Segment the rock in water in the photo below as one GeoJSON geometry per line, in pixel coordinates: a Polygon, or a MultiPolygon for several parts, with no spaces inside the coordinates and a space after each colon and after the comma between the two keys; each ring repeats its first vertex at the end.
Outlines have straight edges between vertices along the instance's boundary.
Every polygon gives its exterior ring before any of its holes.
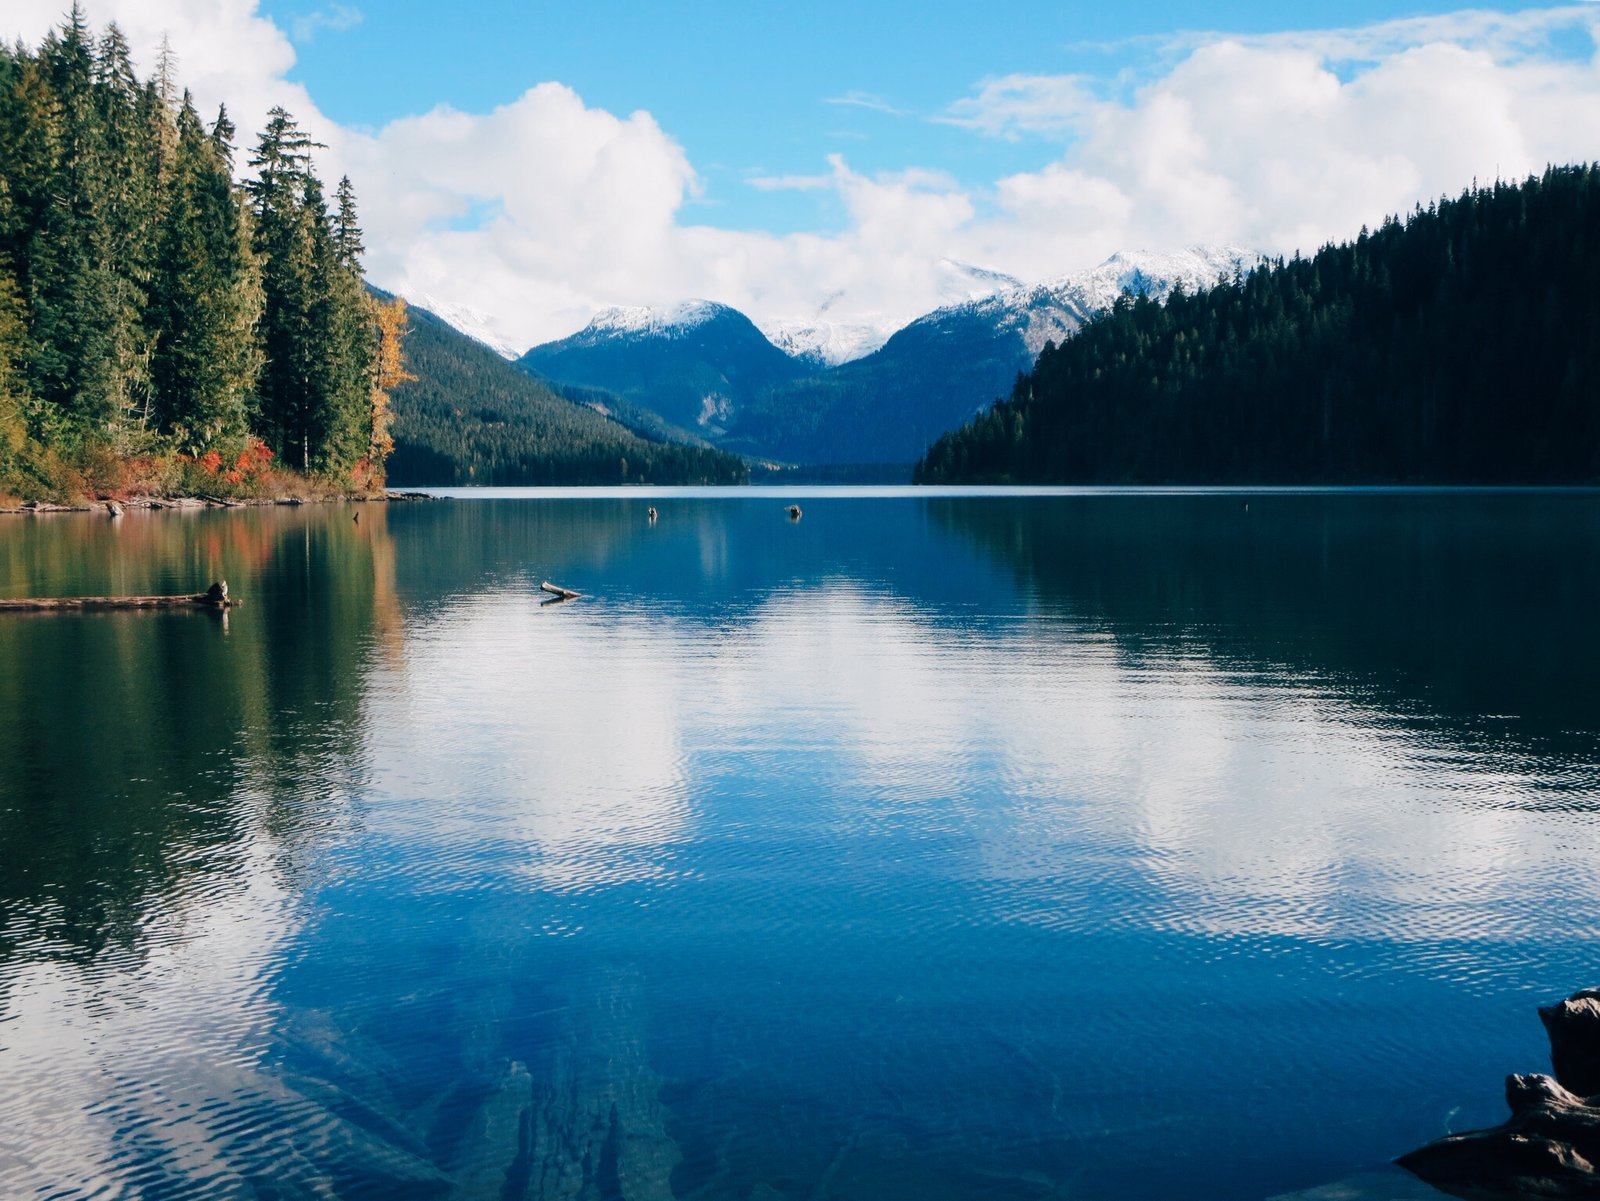
{"type": "Polygon", "coordinates": [[[1499,1127],[1444,1137],[1397,1159],[1397,1163],[1445,1193],[1473,1201],[1517,1201],[1521,1199],[1600,1199],[1600,1091],[1600,990],[1585,990],[1556,1005],[1539,1009],[1549,1035],[1556,1078],[1538,1074],[1508,1076],[1505,1096],[1512,1115],[1499,1127]]]}

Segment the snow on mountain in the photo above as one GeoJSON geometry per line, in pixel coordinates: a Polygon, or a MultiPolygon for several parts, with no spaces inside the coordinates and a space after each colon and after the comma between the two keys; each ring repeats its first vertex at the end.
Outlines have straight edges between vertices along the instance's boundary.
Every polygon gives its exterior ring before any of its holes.
{"type": "MultiPolygon", "coordinates": [[[[827,299],[814,316],[802,318],[762,318],[756,324],[772,343],[791,357],[823,367],[832,367],[864,357],[881,348],[896,331],[904,326],[904,321],[877,314],[857,314],[855,321],[833,321],[827,315],[844,297],[839,293],[827,299]]],[[[1022,286],[1015,277],[946,258],[936,263],[937,296],[944,306],[973,301],[1002,290],[1022,286]]]]}
{"type": "Polygon", "coordinates": [[[432,313],[460,332],[489,347],[502,357],[509,360],[516,360],[523,353],[499,336],[494,330],[495,320],[487,314],[469,306],[443,301],[426,293],[404,294],[408,303],[432,313]]]}
{"type": "Polygon", "coordinates": [[[944,314],[974,314],[993,320],[999,329],[1018,329],[1030,354],[1037,355],[1047,341],[1059,341],[1075,332],[1091,317],[1110,308],[1122,293],[1164,301],[1179,284],[1189,293],[1208,288],[1238,273],[1247,273],[1264,260],[1260,253],[1239,247],[1199,245],[1168,252],[1130,251],[1118,252],[1094,268],[1037,284],[1009,288],[977,300],[935,311],[920,321],[936,321],[944,314]]]}
{"type": "Polygon", "coordinates": [[[945,258],[938,262],[940,296],[948,303],[958,303],[965,300],[976,300],[996,292],[1023,286],[1022,281],[1010,275],[945,258]]]}
{"type": "Polygon", "coordinates": [[[662,308],[643,306],[615,306],[599,311],[585,327],[572,337],[577,339],[598,341],[620,336],[674,337],[727,314],[737,312],[728,306],[706,300],[692,299],[662,308]]]}
{"type": "Polygon", "coordinates": [[[781,320],[757,323],[762,333],[777,347],[793,358],[828,367],[863,357],[881,347],[892,332],[885,324],[841,323],[825,321],[781,320]]]}

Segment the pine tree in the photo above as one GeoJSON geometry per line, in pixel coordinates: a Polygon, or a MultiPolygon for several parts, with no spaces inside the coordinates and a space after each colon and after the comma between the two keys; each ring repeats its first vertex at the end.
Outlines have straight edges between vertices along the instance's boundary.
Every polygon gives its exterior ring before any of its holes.
{"type": "Polygon", "coordinates": [[[150,420],[150,363],[157,332],[144,321],[156,262],[157,235],[163,218],[158,185],[160,129],[150,127],[143,92],[133,69],[128,44],[119,27],[113,24],[101,40],[95,66],[96,104],[107,165],[104,218],[112,295],[107,298],[112,325],[109,335],[113,367],[111,403],[117,416],[118,434],[124,443],[147,430],[150,420]]]}
{"type": "Polygon", "coordinates": [[[329,475],[346,476],[365,457],[370,443],[373,336],[370,312],[360,274],[360,231],[355,222],[353,196],[348,179],[342,180],[338,191],[339,209],[331,219],[326,213],[320,183],[313,174],[307,182],[306,205],[313,219],[314,279],[313,338],[317,346],[311,430],[315,453],[308,465],[329,475]]]}
{"type": "Polygon", "coordinates": [[[57,109],[56,129],[58,152],[48,187],[57,201],[46,205],[30,247],[28,288],[35,346],[32,377],[43,398],[58,407],[81,441],[110,439],[121,417],[117,373],[118,285],[112,269],[112,234],[108,218],[110,162],[96,104],[93,53],[81,6],[75,2],[61,29],[47,37],[41,57],[57,109]]]}
{"type": "Polygon", "coordinates": [[[320,372],[313,339],[317,302],[317,241],[322,220],[307,205],[307,190],[313,181],[310,152],[316,145],[279,106],[271,111],[250,164],[257,175],[245,185],[252,202],[256,252],[261,259],[264,302],[261,330],[265,364],[260,385],[260,433],[279,457],[303,470],[311,466],[312,413],[320,407],[314,396],[320,372]]]}
{"type": "Polygon", "coordinates": [[[227,129],[224,115],[208,136],[186,92],[180,110],[170,209],[162,240],[161,267],[153,313],[161,334],[154,364],[160,424],[183,452],[197,456],[216,448],[232,452],[246,434],[262,359],[255,337],[262,305],[259,265],[252,247],[248,215],[234,186],[219,132],[227,129]]]}

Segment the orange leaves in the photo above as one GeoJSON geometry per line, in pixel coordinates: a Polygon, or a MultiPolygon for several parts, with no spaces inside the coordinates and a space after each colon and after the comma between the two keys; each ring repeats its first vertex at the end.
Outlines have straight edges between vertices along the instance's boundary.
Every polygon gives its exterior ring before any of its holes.
{"type": "Polygon", "coordinates": [[[406,301],[397,297],[388,302],[373,301],[371,306],[376,332],[376,349],[371,400],[371,427],[369,439],[369,458],[381,479],[381,464],[393,448],[393,440],[389,431],[393,421],[389,393],[393,388],[418,378],[407,369],[403,346],[404,339],[409,330],[406,301]]]}

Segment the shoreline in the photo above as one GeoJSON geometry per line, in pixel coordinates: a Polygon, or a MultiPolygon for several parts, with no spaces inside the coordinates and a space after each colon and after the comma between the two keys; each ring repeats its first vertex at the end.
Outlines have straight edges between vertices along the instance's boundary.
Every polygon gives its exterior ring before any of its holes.
{"type": "Polygon", "coordinates": [[[297,507],[303,505],[342,503],[390,503],[441,499],[424,492],[400,490],[386,491],[377,493],[316,496],[292,496],[233,498],[210,496],[142,496],[101,500],[79,504],[58,504],[53,502],[35,501],[12,507],[0,507],[0,516],[31,516],[72,513],[98,513],[116,516],[119,510],[200,510],[266,507],[297,507]]]}

